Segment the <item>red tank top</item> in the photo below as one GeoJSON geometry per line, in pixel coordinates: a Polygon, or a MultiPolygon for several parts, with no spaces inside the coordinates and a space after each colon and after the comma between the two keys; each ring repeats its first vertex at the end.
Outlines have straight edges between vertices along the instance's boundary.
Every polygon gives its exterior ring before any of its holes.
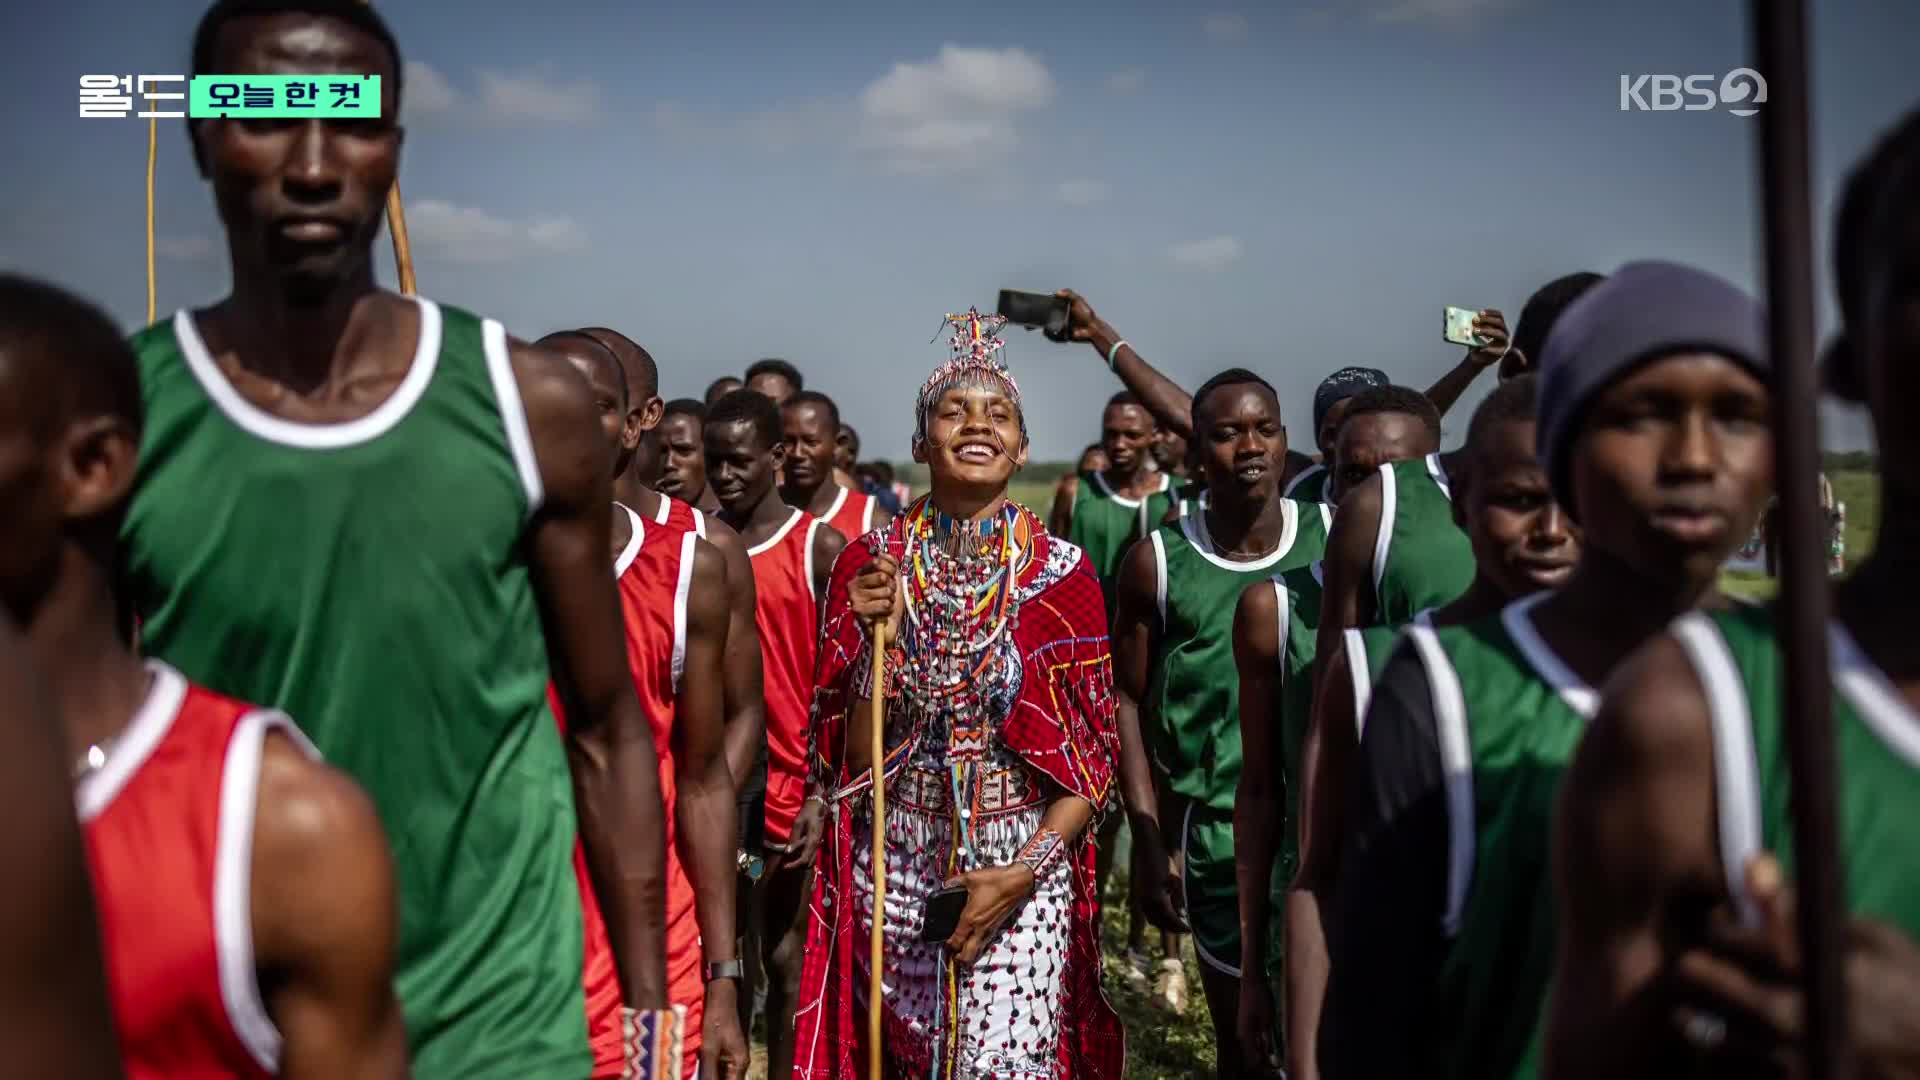
{"type": "Polygon", "coordinates": [[[877,502],[872,496],[841,487],[832,506],[823,520],[849,541],[860,538],[872,530],[874,514],[877,502]]]}
{"type": "MultiPolygon", "coordinates": [[[[666,948],[668,1001],[688,1008],[683,1037],[686,1076],[697,1066],[704,1004],[703,950],[695,908],[695,896],[676,842],[676,775],[672,749],[672,729],[686,645],[686,612],[695,546],[704,523],[690,507],[663,499],[659,516],[670,522],[647,524],[632,510],[616,502],[614,513],[628,517],[631,538],[614,563],[629,663],[640,704],[650,720],[659,765],[666,848],[666,948]],[[674,505],[687,512],[675,516],[674,505]]],[[[596,1078],[622,1076],[624,1057],[617,972],[603,918],[593,892],[583,849],[576,845],[575,862],[586,926],[583,977],[596,1078]]],[[[564,732],[565,720],[557,695],[549,688],[550,702],[564,732]]]]}
{"type": "Polygon", "coordinates": [[[281,730],[309,753],[319,756],[283,713],[259,709],[190,684],[176,669],[148,660],[152,681],[148,696],[99,770],[80,779],[74,796],[86,839],[121,1055],[128,1080],[204,1080],[271,1077],[278,1073],[282,1039],[259,989],[252,943],[250,858],[262,749],[269,730],[281,730]]]}
{"type": "Polygon", "coordinates": [[[817,631],[813,557],[815,531],[826,523],[796,508],[786,523],[769,539],[749,549],[756,589],[756,627],[762,652],[768,747],[767,843],[775,848],[785,844],[804,795],[806,768],[806,727],[811,703],[817,631]]]}
{"type": "Polygon", "coordinates": [[[680,532],[692,531],[704,539],[707,535],[705,515],[698,508],[672,497],[662,495],[652,521],[680,532]]]}

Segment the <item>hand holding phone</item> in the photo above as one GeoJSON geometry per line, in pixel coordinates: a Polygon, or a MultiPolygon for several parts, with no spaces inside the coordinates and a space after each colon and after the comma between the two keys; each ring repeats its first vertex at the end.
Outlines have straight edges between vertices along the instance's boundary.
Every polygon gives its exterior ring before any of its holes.
{"type": "Polygon", "coordinates": [[[1475,323],[1479,314],[1478,310],[1447,305],[1444,310],[1443,336],[1448,342],[1471,349],[1481,349],[1490,344],[1490,340],[1476,333],[1475,323]]]}
{"type": "Polygon", "coordinates": [[[1057,342],[1070,341],[1070,301],[1065,297],[1048,294],[1002,289],[999,294],[996,312],[1015,324],[1031,328],[1041,328],[1048,339],[1057,342]]]}
{"type": "Polygon", "coordinates": [[[923,923],[919,938],[922,943],[941,944],[949,940],[958,928],[960,918],[964,911],[969,892],[965,885],[956,885],[939,890],[927,899],[923,911],[923,923]]]}

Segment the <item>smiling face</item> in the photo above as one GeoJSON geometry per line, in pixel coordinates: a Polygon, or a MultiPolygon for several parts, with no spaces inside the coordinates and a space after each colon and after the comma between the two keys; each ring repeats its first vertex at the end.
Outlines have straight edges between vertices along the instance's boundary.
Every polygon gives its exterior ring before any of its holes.
{"type": "Polygon", "coordinates": [[[1712,581],[1728,554],[1750,535],[1773,485],[1769,395],[1763,383],[1740,364],[1717,354],[1684,352],[1651,362],[1604,389],[1591,405],[1572,448],[1570,481],[1588,550],[1603,552],[1652,579],[1690,589],[1712,581]]]}
{"type": "Polygon", "coordinates": [[[1026,463],[1028,449],[1022,430],[1019,405],[1002,389],[983,385],[960,385],[947,390],[927,408],[925,440],[914,447],[915,460],[927,464],[934,493],[970,497],[1002,495],[1013,473],[1026,463]]]}
{"type": "Polygon", "coordinates": [[[382,78],[381,116],[374,120],[273,119],[205,119],[192,122],[203,173],[210,179],[235,261],[280,276],[297,298],[322,296],[334,282],[369,269],[372,247],[397,170],[402,135],[396,121],[392,57],[377,38],[336,18],[298,13],[235,17],[219,29],[215,53],[221,74],[372,74],[382,78]]]}
{"type": "Polygon", "coordinates": [[[814,492],[831,477],[837,448],[838,425],[831,413],[816,401],[803,401],[785,406],[782,410],[783,431],[785,446],[785,478],[788,484],[804,492],[814,492]]]}
{"type": "Polygon", "coordinates": [[[1288,446],[1277,402],[1272,393],[1258,383],[1231,383],[1214,387],[1193,410],[1199,458],[1212,501],[1239,503],[1274,496],[1288,446]]]}
{"type": "Polygon", "coordinates": [[[1511,600],[1539,590],[1557,588],[1570,577],[1579,554],[1580,532],[1554,501],[1545,471],[1535,455],[1535,421],[1516,419],[1493,424],[1478,437],[1456,482],[1456,518],[1470,539],[1479,573],[1511,600]]]}
{"type": "Polygon", "coordinates": [[[691,502],[708,486],[701,423],[697,417],[686,413],[674,413],[667,416],[656,429],[661,451],[660,471],[656,489],[672,497],[691,502]]]}
{"type": "Polygon", "coordinates": [[[783,444],[777,442],[769,443],[749,420],[704,424],[703,439],[707,475],[712,492],[729,515],[744,516],[762,501],[773,488],[785,456],[783,444]]]}

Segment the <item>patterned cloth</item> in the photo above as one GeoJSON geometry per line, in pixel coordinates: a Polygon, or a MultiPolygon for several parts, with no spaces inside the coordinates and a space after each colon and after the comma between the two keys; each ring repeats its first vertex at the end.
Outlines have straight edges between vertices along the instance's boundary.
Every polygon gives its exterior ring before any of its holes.
{"type": "MultiPolygon", "coordinates": [[[[908,1080],[1011,1076],[1017,1080],[1120,1080],[1125,1040],[1117,1016],[1100,991],[1092,826],[1003,929],[973,968],[960,970],[931,946],[914,946],[922,900],[945,879],[950,852],[930,838],[953,833],[949,815],[889,798],[884,1042],[889,1076],[908,1080]],[[943,1042],[934,1032],[958,1035],[953,1024],[937,1026],[959,1004],[966,1037],[943,1042]],[[942,998],[937,986],[951,974],[956,995],[942,998]]],[[[879,551],[901,561],[908,513],[846,548],[834,567],[822,628],[809,737],[813,791],[834,793],[826,836],[817,857],[796,1025],[795,1080],[852,1080],[866,1075],[867,920],[871,902],[869,775],[851,776],[843,760],[848,706],[861,695],[872,645],[848,601],[848,583],[879,551]]],[[[1058,788],[1104,807],[1117,763],[1110,653],[1101,590],[1078,548],[1047,535],[1038,518],[1021,508],[1034,553],[1016,583],[1020,609],[1006,654],[1013,661],[993,746],[1036,787],[1058,788]]],[[[975,821],[974,846],[960,865],[985,866],[1008,863],[1039,822],[1037,805],[975,821]]],[[[937,748],[897,731],[890,717],[887,764],[891,792],[937,748]]],[[[981,794],[959,793],[971,806],[981,794]]],[[[992,769],[975,774],[991,783],[992,769]]]]}

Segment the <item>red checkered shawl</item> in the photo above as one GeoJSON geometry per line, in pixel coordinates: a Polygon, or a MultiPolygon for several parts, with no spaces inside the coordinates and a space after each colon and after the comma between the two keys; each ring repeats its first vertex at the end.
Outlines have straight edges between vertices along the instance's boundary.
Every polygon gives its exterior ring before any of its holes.
{"type": "MultiPolygon", "coordinates": [[[[1029,767],[1099,808],[1106,804],[1118,757],[1109,644],[1102,591],[1079,549],[1049,536],[1038,519],[1022,506],[1035,551],[1020,578],[1018,625],[1011,630],[1023,661],[1023,678],[1016,703],[1003,724],[1002,739],[1029,767]]],[[[798,1009],[794,1080],[856,1080],[867,1075],[867,1017],[856,1010],[854,949],[868,948],[868,937],[855,932],[851,884],[853,844],[870,842],[869,835],[853,836],[851,797],[830,818],[816,861],[798,1009]]],[[[835,564],[822,623],[809,735],[815,790],[839,791],[854,782],[844,764],[847,708],[865,693],[853,680],[866,671],[871,638],[849,608],[848,583],[881,550],[900,561],[910,508],[885,527],[847,546],[835,564]]],[[[1120,1080],[1124,1061],[1124,1036],[1117,1016],[1101,992],[1092,826],[1087,828],[1073,849],[1073,903],[1057,1069],[1059,1080],[1120,1080]]]]}

